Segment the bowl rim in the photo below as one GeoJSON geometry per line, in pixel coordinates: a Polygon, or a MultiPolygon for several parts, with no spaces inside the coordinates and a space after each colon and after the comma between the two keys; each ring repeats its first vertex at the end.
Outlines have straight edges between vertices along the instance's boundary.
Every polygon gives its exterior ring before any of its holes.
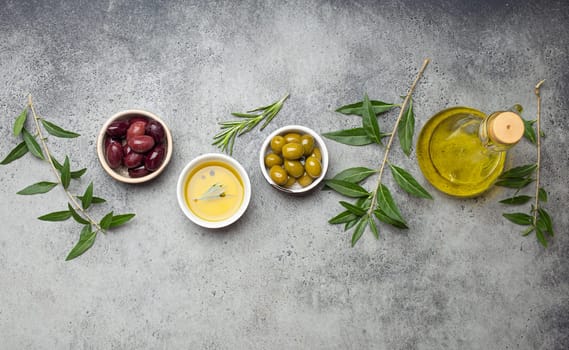
{"type": "Polygon", "coordinates": [[[173,151],[172,144],[173,146],[172,136],[168,127],[164,121],[154,113],[140,109],[128,109],[117,112],[105,121],[99,132],[97,139],[97,152],[99,161],[106,173],[116,180],[124,183],[135,184],[143,183],[152,180],[161,174],[167,166],[171,159],[173,151]],[[106,136],[106,130],[111,123],[115,121],[128,116],[129,115],[141,115],[150,119],[153,119],[161,124],[165,132],[166,153],[162,165],[156,170],[145,176],[138,178],[131,178],[120,174],[108,166],[105,157],[104,143],[106,136]]]}
{"type": "Polygon", "coordinates": [[[245,212],[249,205],[251,197],[251,183],[248,174],[242,165],[235,159],[227,155],[220,153],[207,153],[198,156],[191,160],[183,169],[180,173],[177,184],[177,191],[176,189],[178,203],[182,211],[191,221],[200,226],[206,228],[215,229],[227,227],[237,221],[245,212]],[[208,221],[200,218],[191,211],[186,203],[185,196],[185,184],[188,177],[192,170],[197,166],[207,161],[220,161],[233,167],[242,178],[244,189],[244,197],[240,207],[231,217],[221,221],[208,221]]]}
{"type": "Polygon", "coordinates": [[[263,175],[266,181],[273,187],[283,192],[291,194],[304,194],[310,192],[322,182],[328,169],[329,157],[327,148],[323,140],[317,132],[307,127],[299,125],[287,125],[277,129],[267,136],[262,145],[259,154],[259,164],[263,175]],[[294,189],[295,188],[286,188],[275,183],[270,177],[264,163],[264,159],[267,153],[271,139],[276,136],[288,132],[293,132],[295,131],[299,131],[306,134],[310,134],[314,138],[320,149],[322,156],[322,174],[317,178],[307,187],[294,189]]]}

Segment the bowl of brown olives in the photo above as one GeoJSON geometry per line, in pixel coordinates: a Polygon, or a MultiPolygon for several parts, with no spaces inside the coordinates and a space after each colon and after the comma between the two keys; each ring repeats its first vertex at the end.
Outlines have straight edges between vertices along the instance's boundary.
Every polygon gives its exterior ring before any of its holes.
{"type": "Polygon", "coordinates": [[[97,151],[99,160],[104,170],[113,178],[124,183],[140,183],[148,181],[158,176],[165,168],[171,159],[172,151],[172,137],[170,131],[164,122],[155,114],[141,110],[126,110],[115,114],[105,122],[100,131],[97,141],[97,151]]]}
{"type": "Polygon", "coordinates": [[[323,140],[315,131],[306,127],[297,125],[290,125],[278,129],[269,135],[262,145],[259,158],[261,170],[266,180],[275,188],[283,192],[294,194],[302,194],[310,191],[319,185],[326,173],[328,166],[328,152],[323,140]]]}

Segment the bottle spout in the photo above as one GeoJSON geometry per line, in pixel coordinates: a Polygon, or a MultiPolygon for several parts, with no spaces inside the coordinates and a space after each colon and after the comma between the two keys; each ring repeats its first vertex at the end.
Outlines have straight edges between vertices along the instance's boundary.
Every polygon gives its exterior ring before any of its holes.
{"type": "Polygon", "coordinates": [[[521,114],[523,111],[523,107],[519,104],[515,104],[508,110],[513,112],[521,115],[521,114]]]}

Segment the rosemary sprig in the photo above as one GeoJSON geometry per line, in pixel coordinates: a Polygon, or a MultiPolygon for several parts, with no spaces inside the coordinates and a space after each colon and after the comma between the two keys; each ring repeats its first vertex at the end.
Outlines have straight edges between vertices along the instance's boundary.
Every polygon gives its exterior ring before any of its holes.
{"type": "Polygon", "coordinates": [[[262,121],[264,120],[264,122],[260,129],[262,131],[276,116],[281,109],[285,100],[290,96],[287,94],[282,98],[272,104],[254,109],[243,113],[233,112],[232,115],[242,119],[223,122],[218,123],[221,127],[221,131],[214,136],[213,145],[217,146],[223,152],[227,152],[231,155],[233,151],[234,144],[236,138],[250,131],[262,121]]]}
{"type": "Polygon", "coordinates": [[[524,226],[529,226],[521,233],[524,237],[535,231],[537,240],[546,248],[548,244],[547,236],[554,237],[553,222],[549,213],[542,207],[542,203],[547,202],[548,196],[546,190],[540,186],[541,170],[541,137],[543,136],[541,128],[541,98],[540,89],[545,80],[541,80],[533,89],[537,99],[537,114],[535,122],[537,131],[532,130],[534,122],[526,122],[526,135],[533,135],[529,140],[536,145],[537,153],[536,163],[513,168],[503,173],[496,184],[500,186],[512,188],[516,189],[514,196],[500,201],[500,203],[511,205],[516,205],[525,204],[533,200],[529,214],[520,212],[512,213],[503,213],[504,217],[513,223],[524,226]],[[518,195],[519,191],[528,185],[535,181],[535,189],[534,196],[522,195],[518,195]],[[535,179],[532,177],[535,171],[535,179]],[[530,127],[531,131],[527,132],[530,127]]]}
{"type": "Polygon", "coordinates": [[[47,137],[44,136],[43,129],[52,136],[60,138],[74,138],[80,135],[62,128],[53,123],[46,120],[37,114],[30,94],[23,112],[15,120],[13,128],[14,136],[22,136],[23,141],[14,148],[0,163],[6,165],[24,156],[28,151],[36,157],[47,162],[50,166],[56,178],[57,182],[42,181],[28,186],[16,193],[23,195],[32,195],[46,193],[60,184],[68,198],[67,209],[46,214],[38,217],[39,220],[52,222],[59,221],[64,221],[72,217],[77,222],[83,225],[78,242],[68,254],[66,260],[71,260],[81,255],[93,246],[98,233],[105,233],[108,229],[122,225],[131,220],[136,214],[125,214],[115,215],[112,211],[106,214],[100,221],[96,221],[86,210],[93,204],[104,203],[104,199],[93,195],[94,184],[91,182],[82,195],[73,195],[69,189],[72,179],[78,179],[85,173],[86,169],[72,171],[68,155],[62,165],[57,161],[50,151],[47,142],[47,137]],[[35,128],[33,133],[27,130],[25,126],[29,111],[32,115],[35,128]],[[36,140],[40,141],[41,145],[36,140]]]}

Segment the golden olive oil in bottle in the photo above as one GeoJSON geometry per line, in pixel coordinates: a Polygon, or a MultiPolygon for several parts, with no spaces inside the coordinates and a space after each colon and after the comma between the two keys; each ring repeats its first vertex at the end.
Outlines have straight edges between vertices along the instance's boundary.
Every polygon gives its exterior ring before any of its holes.
{"type": "Polygon", "coordinates": [[[451,196],[464,197],[471,197],[481,194],[492,186],[503,170],[506,157],[506,151],[518,142],[524,134],[524,124],[516,109],[495,112],[487,116],[481,111],[467,107],[453,107],[442,111],[433,116],[424,126],[419,136],[417,147],[417,154],[419,165],[426,179],[437,189],[451,196]]]}

